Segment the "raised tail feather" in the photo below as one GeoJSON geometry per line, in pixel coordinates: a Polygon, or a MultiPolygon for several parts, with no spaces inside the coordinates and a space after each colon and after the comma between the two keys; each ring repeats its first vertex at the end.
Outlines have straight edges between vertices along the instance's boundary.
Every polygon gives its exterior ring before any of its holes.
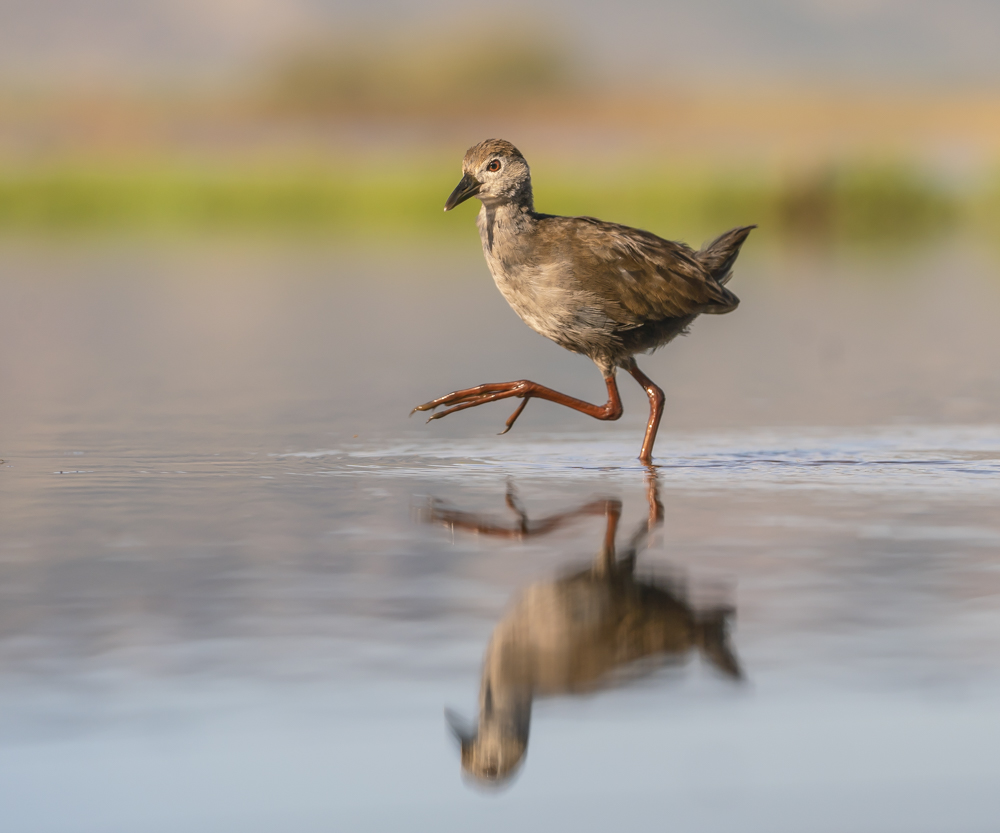
{"type": "Polygon", "coordinates": [[[731,270],[739,254],[742,245],[751,231],[757,227],[756,224],[735,228],[724,233],[703,248],[697,255],[698,260],[705,266],[718,283],[723,285],[728,281],[732,274],[731,270]]]}
{"type": "Polygon", "coordinates": [[[696,615],[697,642],[704,656],[716,669],[732,679],[739,680],[744,677],[738,660],[730,644],[728,631],[729,619],[732,613],[731,609],[719,608],[696,615]]]}

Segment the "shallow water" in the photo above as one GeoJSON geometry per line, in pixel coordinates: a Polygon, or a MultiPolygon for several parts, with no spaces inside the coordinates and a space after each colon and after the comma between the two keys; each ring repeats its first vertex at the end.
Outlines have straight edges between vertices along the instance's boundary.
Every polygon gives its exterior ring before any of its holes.
{"type": "Polygon", "coordinates": [[[597,370],[524,329],[492,287],[480,260],[424,255],[416,262],[233,246],[183,250],[73,247],[59,251],[6,244],[0,277],[0,458],[0,807],[5,829],[38,831],[325,830],[608,828],[609,823],[714,830],[988,831],[1000,816],[995,777],[1000,736],[1000,421],[1000,269],[989,258],[957,248],[926,251],[906,262],[800,254],[748,257],[732,283],[744,302],[736,314],[697,321],[692,335],[640,364],[669,394],[654,478],[664,517],[650,528],[650,476],[637,462],[646,397],[622,380],[626,417],[609,426],[533,401],[510,435],[495,436],[511,408],[493,404],[426,425],[405,415],[412,405],[462,385],[528,377],[592,400],[603,393],[597,370]],[[607,511],[579,511],[597,501],[621,506],[618,553],[637,540],[636,579],[672,587],[686,611],[731,608],[728,639],[744,678],[735,682],[697,650],[663,658],[587,693],[535,698],[525,761],[507,786],[483,790],[463,775],[444,709],[475,719],[484,649],[516,600],[595,564],[607,533],[607,511]]]}

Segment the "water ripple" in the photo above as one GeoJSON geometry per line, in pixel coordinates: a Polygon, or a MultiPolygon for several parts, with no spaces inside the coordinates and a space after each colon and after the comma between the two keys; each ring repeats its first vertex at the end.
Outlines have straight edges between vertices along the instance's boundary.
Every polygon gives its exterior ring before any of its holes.
{"type": "MultiPolygon", "coordinates": [[[[655,463],[663,478],[663,487],[706,488],[835,488],[1000,491],[1000,426],[915,426],[850,429],[782,429],[711,433],[663,434],[658,442],[655,463]]],[[[500,474],[546,478],[631,478],[643,468],[634,457],[636,437],[624,432],[586,434],[560,434],[464,440],[373,443],[335,449],[294,452],[271,455],[288,467],[288,473],[316,476],[369,476],[463,478],[500,474]]]]}

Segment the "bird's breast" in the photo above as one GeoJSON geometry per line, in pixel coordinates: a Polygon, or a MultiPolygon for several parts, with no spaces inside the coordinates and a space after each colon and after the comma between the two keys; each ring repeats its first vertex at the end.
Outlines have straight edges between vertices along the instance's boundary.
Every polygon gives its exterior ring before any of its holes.
{"type": "Polygon", "coordinates": [[[526,324],[540,334],[558,341],[560,334],[564,332],[580,308],[581,300],[572,290],[548,279],[544,270],[521,267],[512,269],[495,260],[490,265],[491,273],[497,287],[512,308],[526,324]]]}
{"type": "Polygon", "coordinates": [[[599,298],[574,281],[570,265],[557,262],[544,265],[512,264],[487,253],[486,259],[496,285],[511,307],[529,327],[571,351],[591,355],[608,339],[613,339],[615,326],[599,298]]]}

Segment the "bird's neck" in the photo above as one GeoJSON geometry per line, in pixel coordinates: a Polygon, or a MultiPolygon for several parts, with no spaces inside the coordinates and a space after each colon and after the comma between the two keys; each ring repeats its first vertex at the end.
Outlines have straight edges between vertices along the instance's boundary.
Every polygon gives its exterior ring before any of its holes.
{"type": "Polygon", "coordinates": [[[484,199],[477,221],[480,229],[483,245],[487,255],[495,254],[496,246],[511,242],[516,238],[532,230],[536,221],[530,185],[512,200],[484,199]]]}

